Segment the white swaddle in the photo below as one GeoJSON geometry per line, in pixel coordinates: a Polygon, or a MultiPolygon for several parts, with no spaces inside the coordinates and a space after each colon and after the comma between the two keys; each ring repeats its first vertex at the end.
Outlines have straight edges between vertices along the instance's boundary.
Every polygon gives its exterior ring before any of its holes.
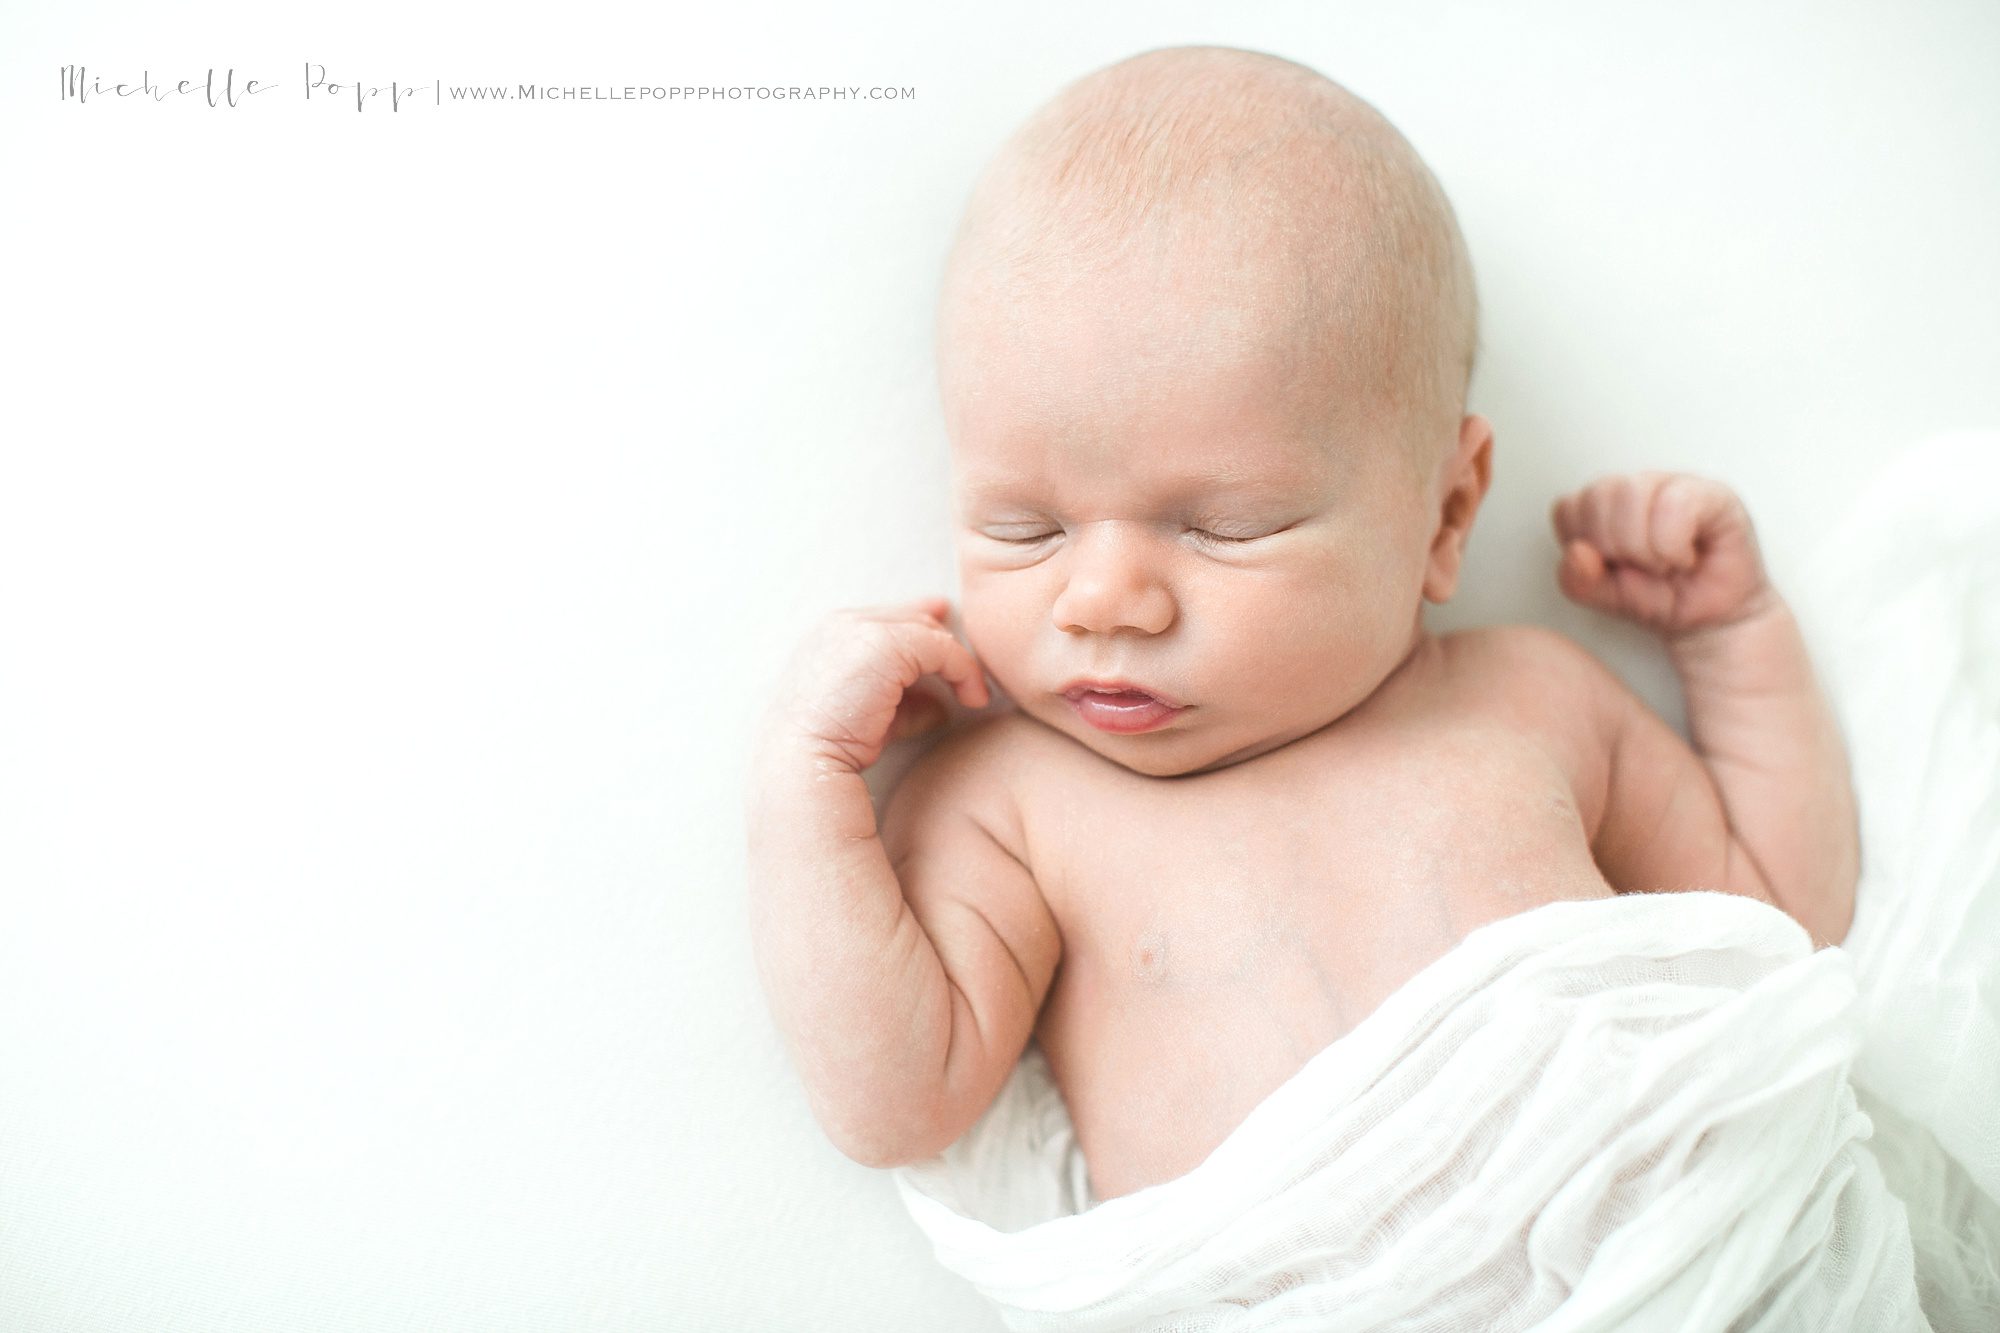
{"type": "Polygon", "coordinates": [[[943,1262],[992,1297],[1011,1328],[1042,1330],[1825,1330],[2000,1330],[2000,516],[1992,487],[1941,487],[1937,475],[1994,475],[2000,434],[1948,436],[1903,459],[1867,493],[1867,510],[1827,544],[1800,609],[1851,745],[1862,817],[1863,865],[1855,923],[1843,948],[1813,951],[1802,927],[1765,903],[1709,892],[1552,903],[1475,930],[1269,1096],[1204,1162],[1183,1177],[1108,1201],[1093,1200],[1067,1111],[1034,1045],[982,1119],[939,1157],[895,1172],[901,1196],[943,1262]]]}

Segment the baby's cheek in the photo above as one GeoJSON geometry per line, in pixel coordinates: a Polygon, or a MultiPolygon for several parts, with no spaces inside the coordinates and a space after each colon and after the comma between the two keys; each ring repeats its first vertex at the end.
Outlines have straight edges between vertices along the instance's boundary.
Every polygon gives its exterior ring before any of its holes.
{"type": "Polygon", "coordinates": [[[1359,678],[1368,676],[1393,635],[1393,627],[1353,589],[1322,587],[1314,591],[1300,590],[1287,615],[1275,616],[1264,647],[1264,669],[1274,685],[1287,696],[1302,699],[1348,698],[1359,678]]]}
{"type": "Polygon", "coordinates": [[[968,591],[961,606],[961,618],[967,644],[986,671],[1012,692],[1012,679],[1018,667],[1021,651],[1022,616],[1029,613],[1024,609],[1014,609],[991,597],[975,596],[968,591]]]}

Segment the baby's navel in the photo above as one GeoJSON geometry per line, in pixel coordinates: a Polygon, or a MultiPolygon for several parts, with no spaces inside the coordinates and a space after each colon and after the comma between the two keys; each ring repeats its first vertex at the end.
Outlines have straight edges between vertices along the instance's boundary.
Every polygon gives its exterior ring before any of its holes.
{"type": "Polygon", "coordinates": [[[1168,942],[1166,934],[1160,931],[1149,931],[1139,937],[1133,949],[1133,973],[1140,980],[1159,980],[1164,976],[1167,962],[1168,942]]]}

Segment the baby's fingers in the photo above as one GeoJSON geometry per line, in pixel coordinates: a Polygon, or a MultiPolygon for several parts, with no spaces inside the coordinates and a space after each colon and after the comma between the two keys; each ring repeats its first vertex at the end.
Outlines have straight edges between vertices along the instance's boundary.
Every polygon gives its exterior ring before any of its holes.
{"type": "Polygon", "coordinates": [[[990,701],[982,670],[970,650],[926,610],[875,608],[842,610],[826,616],[800,646],[780,686],[771,717],[759,745],[800,744],[831,757],[856,773],[875,763],[887,741],[934,724],[946,706],[918,685],[933,673],[945,680],[968,707],[983,707],[990,701]]]}
{"type": "Polygon", "coordinates": [[[1630,617],[1652,625],[1672,620],[1678,596],[1674,576],[1652,573],[1633,562],[1608,563],[1595,548],[1578,538],[1567,544],[1557,570],[1558,582],[1565,596],[1578,603],[1603,612],[1630,617]]]}
{"type": "Polygon", "coordinates": [[[1648,474],[1649,485],[1643,492],[1644,506],[1642,522],[1650,555],[1658,567],[1680,572],[1691,571],[1701,564],[1708,547],[1746,526],[1741,503],[1731,489],[1716,481],[1685,474],[1648,474]]]}
{"type": "Polygon", "coordinates": [[[1551,519],[1558,541],[1566,547],[1573,539],[1587,541],[1609,565],[1632,567],[1654,573],[1686,572],[1699,563],[1701,538],[1717,512],[1734,498],[1718,484],[1686,475],[1650,472],[1602,479],[1554,502],[1551,519]]]}
{"type": "Polygon", "coordinates": [[[936,674],[949,683],[962,703],[971,708],[985,707],[991,700],[981,666],[968,648],[953,634],[938,623],[930,621],[890,622],[888,629],[902,648],[907,667],[903,684],[907,688],[923,675],[936,674]]]}
{"type": "Polygon", "coordinates": [[[1565,594],[1579,601],[1591,601],[1604,577],[1606,564],[1596,548],[1581,539],[1573,539],[1564,544],[1562,559],[1558,567],[1558,583],[1565,594]]]}
{"type": "Polygon", "coordinates": [[[1564,595],[1577,603],[1597,610],[1614,613],[1622,612],[1619,582],[1615,571],[1596,547],[1581,538],[1574,538],[1565,543],[1557,571],[1557,581],[1564,595]]]}
{"type": "Polygon", "coordinates": [[[950,601],[942,597],[921,598],[911,603],[854,608],[848,614],[861,619],[889,621],[894,620],[925,620],[943,623],[949,611],[950,601]]]}
{"type": "Polygon", "coordinates": [[[1643,519],[1639,519],[1635,496],[1637,485],[1633,477],[1604,477],[1558,501],[1552,513],[1557,539],[1566,549],[1575,541],[1587,542],[1604,561],[1631,562],[1639,558],[1644,542],[1643,519]]]}

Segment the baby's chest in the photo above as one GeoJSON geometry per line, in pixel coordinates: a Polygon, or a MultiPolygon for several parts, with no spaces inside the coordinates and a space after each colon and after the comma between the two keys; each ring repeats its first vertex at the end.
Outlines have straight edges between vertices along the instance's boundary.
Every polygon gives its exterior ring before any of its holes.
{"type": "Polygon", "coordinates": [[[1064,958],[1051,1018],[1093,1010],[1171,1026],[1234,1022],[1233,1007],[1324,1013],[1300,1040],[1318,1042],[1328,1022],[1343,1028],[1479,925],[1553,901],[1612,895],[1592,861],[1568,777],[1533,748],[1502,743],[1480,746],[1451,762],[1303,763],[1304,758],[1226,783],[1111,784],[1095,798],[1070,801],[1055,838],[1043,838],[1038,865],[1064,938],[1064,958]]]}

